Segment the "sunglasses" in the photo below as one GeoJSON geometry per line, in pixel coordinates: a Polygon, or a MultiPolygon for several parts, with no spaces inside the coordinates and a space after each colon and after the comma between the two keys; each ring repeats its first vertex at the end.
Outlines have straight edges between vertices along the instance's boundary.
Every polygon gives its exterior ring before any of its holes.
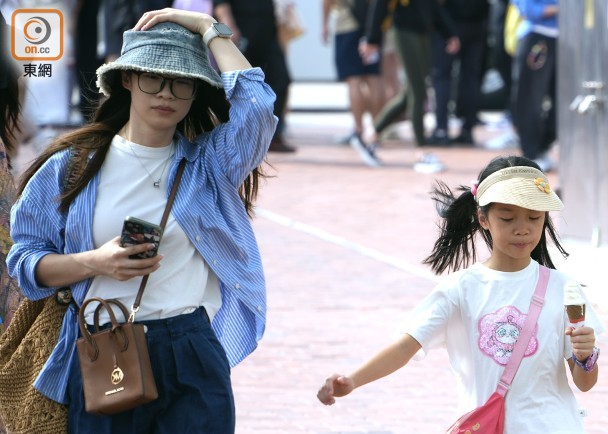
{"type": "Polygon", "coordinates": [[[138,86],[141,91],[148,94],[156,94],[162,91],[166,83],[169,83],[169,88],[174,97],[184,100],[188,100],[193,98],[196,92],[197,85],[195,80],[186,78],[176,78],[170,79],[158,74],[146,72],[134,72],[138,77],[138,86]]]}

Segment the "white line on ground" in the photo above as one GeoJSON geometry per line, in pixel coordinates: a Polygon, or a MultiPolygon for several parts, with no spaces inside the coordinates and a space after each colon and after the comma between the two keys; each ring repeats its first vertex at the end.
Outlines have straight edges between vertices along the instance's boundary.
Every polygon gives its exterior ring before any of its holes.
{"type": "Polygon", "coordinates": [[[256,216],[260,217],[289,228],[308,234],[324,241],[329,242],[380,262],[394,267],[407,273],[421,277],[434,282],[438,282],[440,277],[423,268],[378,251],[374,249],[368,248],[339,236],[334,235],[316,227],[300,222],[265,209],[256,208],[256,216]]]}

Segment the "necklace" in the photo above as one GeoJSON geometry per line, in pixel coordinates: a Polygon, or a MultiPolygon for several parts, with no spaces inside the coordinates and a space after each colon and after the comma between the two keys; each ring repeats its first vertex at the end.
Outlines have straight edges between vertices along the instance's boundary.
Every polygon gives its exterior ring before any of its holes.
{"type": "Polygon", "coordinates": [[[159,176],[156,181],[148,169],[143,163],[133,148],[130,142],[127,141],[129,148],[139,163],[146,172],[151,180],[153,181],[153,188],[160,188],[160,183],[166,168],[173,155],[173,153],[170,154],[163,165],[162,170],[159,176]]]}

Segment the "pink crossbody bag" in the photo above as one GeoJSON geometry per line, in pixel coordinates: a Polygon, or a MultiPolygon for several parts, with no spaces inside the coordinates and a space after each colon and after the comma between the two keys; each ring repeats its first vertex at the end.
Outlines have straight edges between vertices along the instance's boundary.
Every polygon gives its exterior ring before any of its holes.
{"type": "Polygon", "coordinates": [[[449,434],[503,434],[505,415],[504,407],[505,403],[505,396],[521,363],[526,349],[531,338],[543,305],[549,277],[549,269],[541,265],[539,269],[539,278],[521,334],[514,347],[510,358],[500,379],[496,390],[483,405],[460,417],[445,433],[449,434]]]}

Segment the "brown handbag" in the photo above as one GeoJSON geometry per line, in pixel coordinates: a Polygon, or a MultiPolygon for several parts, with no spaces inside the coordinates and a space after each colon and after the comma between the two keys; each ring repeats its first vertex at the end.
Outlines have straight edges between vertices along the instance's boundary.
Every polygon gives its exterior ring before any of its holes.
{"type": "MultiPolygon", "coordinates": [[[[149,275],[144,275],[130,313],[122,303],[115,299],[90,298],[83,303],[79,311],[78,321],[82,337],[78,339],[76,343],[82,378],[85,402],[85,410],[89,413],[100,415],[110,415],[126,411],[157,399],[158,395],[150,361],[145,333],[145,326],[134,322],[149,275]],[[84,318],[86,305],[93,302],[99,303],[94,312],[94,333],[89,332],[84,318]],[[100,331],[99,316],[102,309],[106,310],[110,317],[110,327],[100,331]],[[112,305],[117,307],[123,314],[125,322],[119,323],[112,309],[112,305]]],[[[186,160],[181,161],[163,214],[160,226],[164,230],[184,169],[186,160]]]]}
{"type": "Polygon", "coordinates": [[[128,410],[156,399],[158,394],[152,371],[146,340],[144,325],[130,322],[119,323],[110,305],[117,306],[124,316],[124,322],[129,316],[127,309],[122,303],[114,299],[106,300],[99,298],[92,298],[85,301],[79,310],[79,325],[82,337],[77,340],[77,348],[82,377],[85,399],[85,408],[87,412],[99,415],[110,415],[128,410]],[[90,333],[85,323],[84,314],[86,306],[93,302],[100,303],[95,312],[94,333],[90,333]],[[102,307],[108,311],[112,327],[99,331],[99,314],[102,307]]]}

